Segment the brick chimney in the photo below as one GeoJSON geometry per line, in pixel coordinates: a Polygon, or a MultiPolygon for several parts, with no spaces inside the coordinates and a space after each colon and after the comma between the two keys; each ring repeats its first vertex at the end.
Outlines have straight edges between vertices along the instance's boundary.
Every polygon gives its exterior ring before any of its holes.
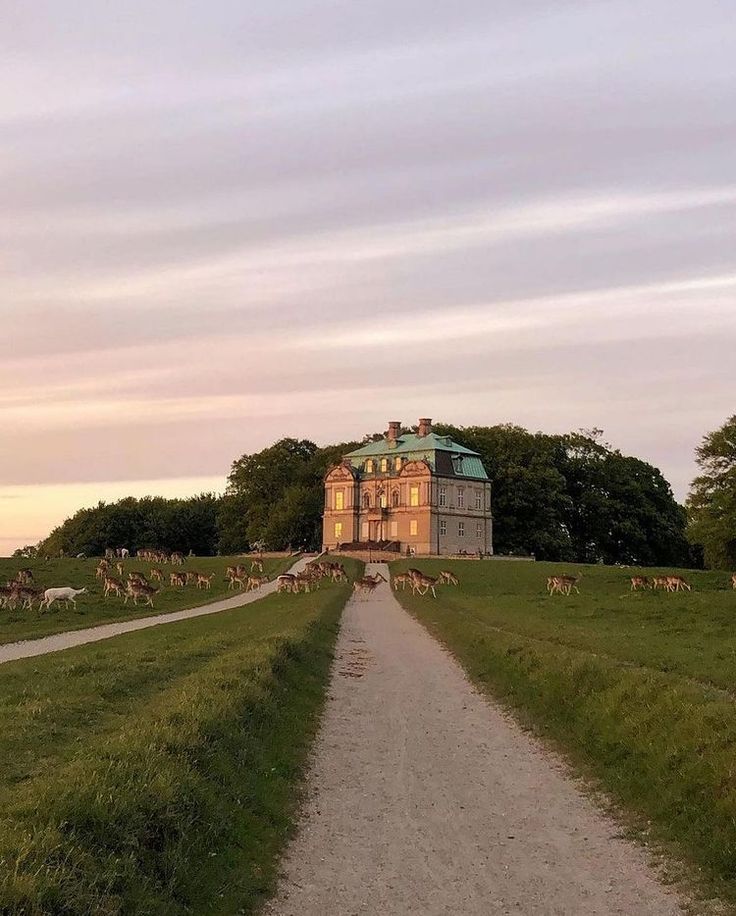
{"type": "Polygon", "coordinates": [[[398,438],[401,424],[400,421],[389,421],[388,426],[388,431],[386,437],[389,442],[395,442],[398,438]]]}
{"type": "Polygon", "coordinates": [[[431,434],[432,430],[432,423],[431,419],[427,418],[419,418],[418,435],[420,437],[425,437],[431,434]]]}

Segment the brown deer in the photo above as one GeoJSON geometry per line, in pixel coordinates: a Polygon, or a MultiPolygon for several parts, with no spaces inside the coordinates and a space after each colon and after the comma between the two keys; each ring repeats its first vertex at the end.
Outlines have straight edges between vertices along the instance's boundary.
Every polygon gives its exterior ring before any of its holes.
{"type": "Polygon", "coordinates": [[[427,592],[431,590],[433,597],[436,598],[435,586],[441,583],[438,577],[434,577],[421,573],[419,576],[414,578],[414,585],[418,593],[423,596],[427,594],[427,592]]]}
{"type": "Polygon", "coordinates": [[[691,591],[691,586],[681,575],[667,576],[667,590],[673,592],[678,592],[682,590],[691,591]]]}
{"type": "Polygon", "coordinates": [[[151,569],[149,575],[151,580],[154,580],[160,583],[164,583],[164,572],[159,568],[155,567],[151,569]]]}
{"type": "Polygon", "coordinates": [[[635,591],[641,588],[644,589],[649,589],[651,586],[651,582],[649,576],[633,576],[630,581],[631,583],[631,590],[635,591]]]}
{"type": "Polygon", "coordinates": [[[133,604],[137,607],[139,598],[144,599],[144,605],[153,607],[153,597],[159,590],[151,585],[129,581],[127,585],[124,601],[126,605],[129,598],[133,598],[133,604]]]}
{"type": "Polygon", "coordinates": [[[393,589],[397,591],[400,585],[403,591],[405,590],[407,585],[411,585],[412,580],[408,573],[401,573],[394,576],[392,582],[393,589]]]}
{"type": "Polygon", "coordinates": [[[459,581],[456,575],[452,572],[448,570],[444,570],[439,572],[438,581],[442,584],[455,585],[455,586],[459,585],[459,581]]]}
{"type": "Polygon", "coordinates": [[[122,580],[112,577],[106,576],[104,580],[104,597],[107,598],[112,592],[119,597],[122,597],[125,591],[126,587],[122,580]]]}
{"type": "Polygon", "coordinates": [[[202,589],[210,590],[212,581],[216,575],[213,573],[208,576],[203,574],[198,573],[196,577],[196,584],[198,589],[202,589]]]}
{"type": "Polygon", "coordinates": [[[293,574],[286,573],[288,574],[282,574],[277,577],[277,592],[289,591],[294,592],[298,590],[298,587],[296,583],[296,576],[293,574]]]}
{"type": "Polygon", "coordinates": [[[386,582],[387,580],[383,577],[381,573],[377,573],[373,576],[367,575],[355,580],[353,584],[353,589],[354,593],[363,592],[370,593],[377,588],[381,581],[386,582]]]}
{"type": "Polygon", "coordinates": [[[263,574],[263,563],[262,559],[258,558],[252,560],[250,570],[252,572],[256,571],[263,574]]]}
{"type": "Polygon", "coordinates": [[[268,576],[249,576],[246,583],[246,591],[251,590],[256,590],[267,583],[269,582],[268,576]]]}
{"type": "Polygon", "coordinates": [[[185,587],[187,583],[186,576],[184,573],[178,572],[171,572],[170,575],[170,585],[174,587],[185,587]]]}
{"type": "Polygon", "coordinates": [[[733,574],[731,577],[732,589],[736,590],[736,574],[733,574]]]}

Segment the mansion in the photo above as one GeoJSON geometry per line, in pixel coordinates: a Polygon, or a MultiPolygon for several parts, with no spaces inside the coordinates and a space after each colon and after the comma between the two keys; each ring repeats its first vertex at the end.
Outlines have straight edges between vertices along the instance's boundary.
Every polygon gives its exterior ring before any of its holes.
{"type": "Polygon", "coordinates": [[[345,455],[342,462],[329,470],[325,478],[325,509],[323,517],[323,545],[325,549],[369,543],[394,546],[404,553],[429,554],[492,553],[491,485],[479,455],[446,437],[433,433],[430,419],[420,419],[417,433],[400,434],[400,422],[391,421],[384,439],[367,444],[345,455]]]}

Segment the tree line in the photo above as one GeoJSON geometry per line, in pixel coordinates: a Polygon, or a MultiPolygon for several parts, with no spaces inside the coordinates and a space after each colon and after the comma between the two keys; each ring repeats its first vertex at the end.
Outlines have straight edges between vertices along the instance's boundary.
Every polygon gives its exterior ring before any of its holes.
{"type": "MultiPolygon", "coordinates": [[[[515,425],[461,427],[436,423],[435,430],[480,453],[492,483],[495,551],[500,554],[531,555],[543,560],[679,566],[736,566],[736,417],[732,417],[721,429],[707,435],[695,454],[701,470],[685,507],[678,504],[660,469],[635,457],[625,455],[605,442],[599,429],[558,435],[532,432],[515,425]]],[[[202,555],[239,553],[258,543],[272,549],[320,546],[324,473],[360,442],[347,442],[320,448],[309,440],[285,438],[258,452],[241,456],[233,463],[224,495],[204,494],[189,499],[129,498],[78,511],[36,547],[44,555],[98,555],[108,546],[161,546],[202,555]]],[[[381,437],[376,433],[365,436],[363,442],[381,437]]]]}

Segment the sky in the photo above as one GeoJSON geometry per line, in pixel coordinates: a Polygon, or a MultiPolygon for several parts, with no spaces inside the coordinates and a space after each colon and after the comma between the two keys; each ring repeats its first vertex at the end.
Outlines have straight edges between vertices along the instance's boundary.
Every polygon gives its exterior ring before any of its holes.
{"type": "Polygon", "coordinates": [[[423,416],[463,425],[511,422],[552,433],[600,426],[611,445],[657,464],[684,500],[701,436],[734,413],[736,314],[736,24],[731,1],[525,0],[274,0],[270,3],[172,0],[103,4],[80,0],[0,1],[0,527],[0,554],[41,538],[75,508],[128,494],[180,495],[222,488],[232,460],[287,435],[334,443],[423,416]]]}

